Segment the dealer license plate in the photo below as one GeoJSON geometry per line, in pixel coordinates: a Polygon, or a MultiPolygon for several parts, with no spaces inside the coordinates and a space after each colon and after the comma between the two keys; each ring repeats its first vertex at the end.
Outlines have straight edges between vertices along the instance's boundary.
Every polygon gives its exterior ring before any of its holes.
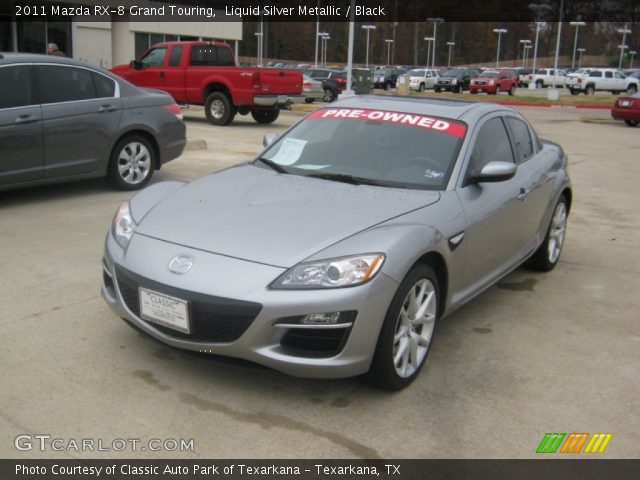
{"type": "Polygon", "coordinates": [[[620,105],[626,107],[631,105],[631,102],[630,101],[622,100],[621,102],[620,100],[620,105]]]}
{"type": "Polygon", "coordinates": [[[187,301],[143,288],[139,288],[140,307],[141,317],[145,320],[179,331],[185,333],[190,333],[190,326],[187,301]]]}

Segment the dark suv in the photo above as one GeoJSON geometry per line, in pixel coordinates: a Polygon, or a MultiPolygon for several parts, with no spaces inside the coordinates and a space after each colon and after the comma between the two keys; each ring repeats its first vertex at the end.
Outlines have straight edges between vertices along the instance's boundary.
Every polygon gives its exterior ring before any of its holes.
{"type": "Polygon", "coordinates": [[[434,87],[434,92],[449,91],[460,93],[465,89],[469,89],[471,79],[480,74],[479,70],[473,69],[465,69],[462,68],[458,69],[451,69],[445,72],[438,80],[434,87]]]}
{"type": "Polygon", "coordinates": [[[388,90],[392,88],[396,88],[398,77],[406,73],[406,70],[395,68],[383,68],[374,71],[373,78],[373,82],[374,88],[376,88],[388,90]]]}

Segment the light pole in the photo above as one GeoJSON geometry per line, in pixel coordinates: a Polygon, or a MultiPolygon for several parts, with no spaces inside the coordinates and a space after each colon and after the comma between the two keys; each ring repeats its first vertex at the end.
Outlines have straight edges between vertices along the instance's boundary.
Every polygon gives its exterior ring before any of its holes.
{"type": "Polygon", "coordinates": [[[523,48],[523,64],[522,68],[525,69],[526,55],[528,48],[531,48],[531,41],[527,39],[522,39],[518,41],[522,44],[523,48]]]}
{"type": "MultiPolygon", "coordinates": [[[[318,13],[316,17],[316,26],[315,47],[315,58],[314,67],[317,68],[318,66],[318,55],[319,33],[319,24],[320,26],[319,17],[319,13],[318,13]]],[[[319,12],[320,2],[320,0],[318,0],[317,7],[318,5],[318,9],[317,11],[319,12]]]]}
{"type": "Polygon", "coordinates": [[[633,64],[634,56],[635,56],[637,52],[635,50],[631,50],[629,53],[631,57],[630,60],[630,64],[629,68],[631,69],[633,68],[633,64]]]}
{"type": "Polygon", "coordinates": [[[622,45],[618,47],[621,49],[619,63],[619,69],[623,68],[622,67],[622,63],[623,59],[624,51],[627,47],[625,44],[626,39],[626,35],[632,33],[630,29],[628,29],[626,25],[621,29],[618,29],[618,33],[621,33],[623,36],[622,41],[622,45]]]}
{"type": "Polygon", "coordinates": [[[430,17],[426,19],[429,22],[433,22],[434,27],[433,32],[433,49],[432,64],[432,68],[435,68],[436,54],[436,42],[437,34],[436,36],[437,30],[437,24],[440,23],[444,22],[444,19],[439,17],[430,17]]]}
{"type": "Polygon", "coordinates": [[[254,35],[256,36],[257,40],[257,50],[256,63],[258,67],[262,67],[262,44],[263,32],[255,32],[254,35]]]}
{"type": "MultiPolygon", "coordinates": [[[[529,5],[530,9],[536,13],[536,32],[534,46],[534,53],[532,67],[532,72],[535,73],[536,67],[539,33],[540,31],[542,12],[551,10],[550,6],[544,3],[540,4],[533,3],[529,5]]],[[[530,89],[535,89],[536,87],[535,83],[531,82],[530,81],[529,86],[530,89]]]]}
{"type": "Polygon", "coordinates": [[[426,66],[428,69],[430,65],[431,51],[431,42],[435,41],[433,37],[424,37],[424,40],[427,41],[427,57],[426,66]]]}
{"type": "Polygon", "coordinates": [[[493,29],[493,32],[498,34],[497,54],[496,57],[496,68],[499,68],[500,46],[501,46],[501,36],[502,34],[507,33],[507,29],[493,29]]]}
{"type": "Polygon", "coordinates": [[[369,66],[369,41],[370,31],[376,29],[376,26],[372,25],[363,25],[360,27],[366,31],[366,68],[370,67],[369,66]]]}
{"type": "Polygon", "coordinates": [[[574,44],[571,69],[572,68],[573,69],[574,68],[578,38],[579,27],[587,25],[585,24],[587,23],[580,21],[571,21],[570,25],[575,27],[575,33],[574,44]]]}
{"type": "Polygon", "coordinates": [[[321,43],[320,48],[320,65],[323,66],[324,64],[324,53],[325,45],[324,38],[330,35],[326,32],[320,32],[316,35],[319,37],[321,43]]]}
{"type": "Polygon", "coordinates": [[[447,65],[449,69],[451,65],[451,61],[452,47],[455,46],[455,42],[449,41],[447,44],[449,48],[448,51],[448,63],[447,65]]]}
{"type": "Polygon", "coordinates": [[[390,66],[390,60],[391,46],[393,43],[393,39],[385,39],[388,49],[387,62],[387,66],[390,66]]]}
{"type": "Polygon", "coordinates": [[[561,38],[562,26],[562,22],[563,8],[564,0],[561,0],[558,13],[558,22],[556,44],[554,63],[554,73],[552,81],[552,87],[547,93],[547,98],[550,100],[559,100],[559,93],[556,87],[557,83],[558,69],[559,55],[561,38]]]}
{"type": "Polygon", "coordinates": [[[328,42],[331,38],[328,34],[322,37],[324,48],[323,64],[325,68],[327,65],[327,58],[328,42]]]}
{"type": "Polygon", "coordinates": [[[529,50],[533,48],[532,45],[525,45],[525,56],[524,67],[526,70],[526,65],[529,55],[529,50]]]}
{"type": "Polygon", "coordinates": [[[581,67],[581,63],[583,54],[586,50],[586,48],[578,48],[577,50],[579,54],[578,69],[582,68],[581,67]]]}

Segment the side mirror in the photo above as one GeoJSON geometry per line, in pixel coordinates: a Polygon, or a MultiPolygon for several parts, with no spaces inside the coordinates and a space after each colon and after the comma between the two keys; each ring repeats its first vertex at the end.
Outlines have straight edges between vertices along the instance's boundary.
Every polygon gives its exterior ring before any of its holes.
{"type": "Polygon", "coordinates": [[[475,174],[471,177],[471,181],[476,183],[499,182],[505,181],[511,179],[515,174],[517,170],[517,167],[515,163],[497,161],[493,161],[488,163],[482,168],[480,172],[475,174]]]}
{"type": "Polygon", "coordinates": [[[269,132],[264,135],[263,140],[263,147],[268,147],[274,143],[278,138],[279,136],[278,134],[273,132],[269,132]]]}
{"type": "Polygon", "coordinates": [[[135,70],[139,70],[142,69],[142,65],[140,61],[136,60],[131,60],[130,65],[131,68],[135,70]]]}

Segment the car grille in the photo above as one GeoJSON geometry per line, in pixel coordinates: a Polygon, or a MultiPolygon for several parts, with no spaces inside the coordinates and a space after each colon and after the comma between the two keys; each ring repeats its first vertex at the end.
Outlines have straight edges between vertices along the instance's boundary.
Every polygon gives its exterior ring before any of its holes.
{"type": "Polygon", "coordinates": [[[440,85],[449,85],[450,83],[450,81],[446,80],[439,80],[438,83],[440,85]]]}
{"type": "Polygon", "coordinates": [[[119,290],[123,300],[130,311],[140,318],[140,309],[138,287],[143,287],[188,301],[191,330],[189,334],[185,333],[150,322],[144,321],[154,328],[169,336],[188,340],[217,343],[227,343],[235,341],[243,335],[260,312],[262,306],[256,303],[205,295],[169,287],[122,270],[118,269],[116,274],[119,290]]]}
{"type": "Polygon", "coordinates": [[[485,81],[476,81],[475,84],[478,85],[485,85],[488,83],[485,81]]]}

